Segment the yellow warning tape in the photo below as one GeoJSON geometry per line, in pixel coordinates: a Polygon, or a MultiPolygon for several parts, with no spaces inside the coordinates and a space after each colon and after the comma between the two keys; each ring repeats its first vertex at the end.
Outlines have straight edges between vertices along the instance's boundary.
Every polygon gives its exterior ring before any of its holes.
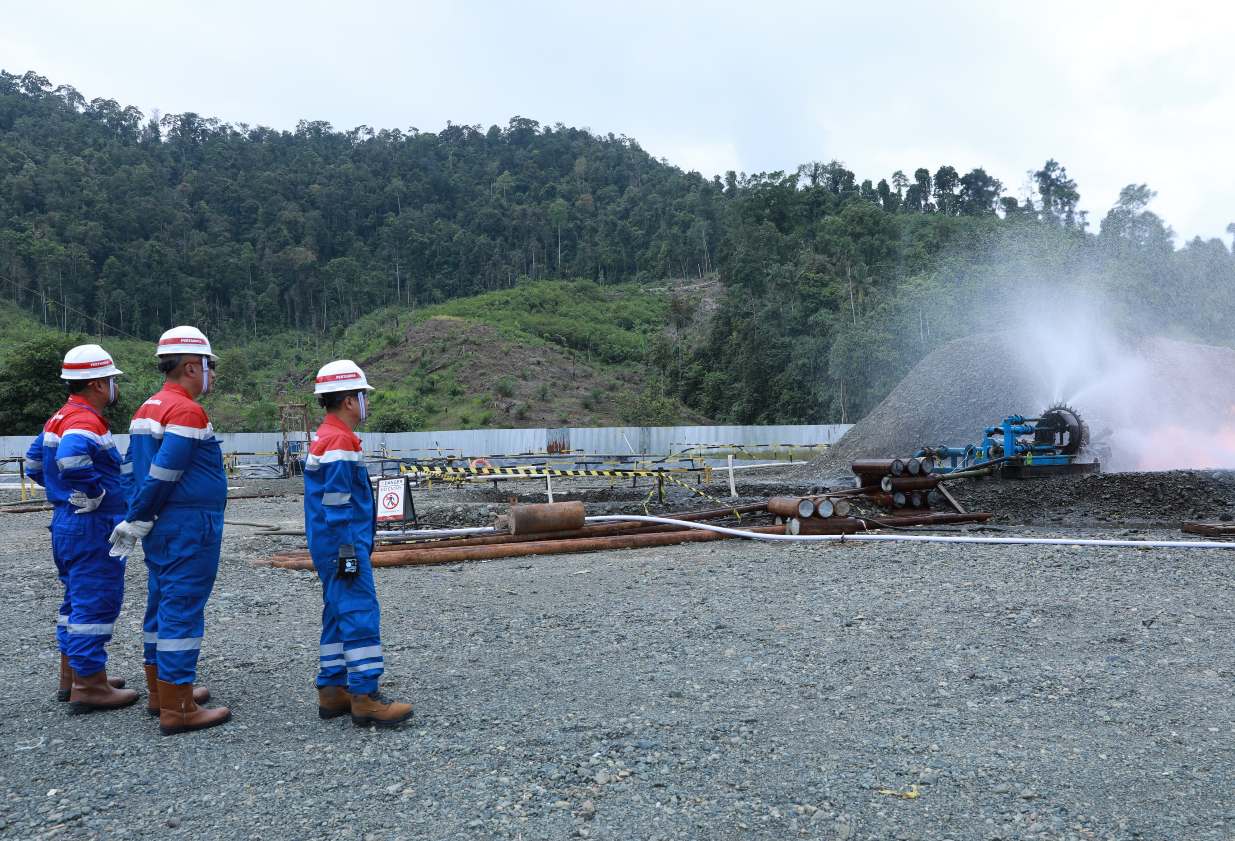
{"type": "Polygon", "coordinates": [[[446,478],[476,476],[526,476],[537,478],[547,475],[558,477],[661,477],[672,481],[671,473],[682,473],[699,472],[699,469],[641,470],[571,470],[532,466],[526,467],[475,468],[471,467],[437,467],[404,464],[401,468],[406,472],[446,478]]]}

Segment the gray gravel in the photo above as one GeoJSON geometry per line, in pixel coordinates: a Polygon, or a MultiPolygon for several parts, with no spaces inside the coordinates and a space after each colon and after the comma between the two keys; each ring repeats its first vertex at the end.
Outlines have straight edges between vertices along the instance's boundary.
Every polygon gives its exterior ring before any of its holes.
{"type": "MultiPolygon", "coordinates": [[[[217,730],[165,739],[141,709],[74,717],[52,699],[56,664],[52,626],[58,596],[42,514],[2,515],[0,623],[8,654],[0,665],[0,837],[26,838],[685,839],[703,838],[942,839],[1226,839],[1235,837],[1235,701],[1232,697],[1235,603],[1228,552],[868,545],[793,547],[730,543],[378,571],[390,691],[417,703],[416,724],[397,732],[375,732],[315,717],[313,688],[321,593],[312,574],[255,567],[251,561],[297,541],[254,536],[251,528],[227,528],[221,576],[208,610],[201,676],[236,717],[217,730]]],[[[133,561],[111,672],[139,682],[144,567],[133,561]]],[[[297,522],[300,500],[287,498],[233,502],[229,519],[297,522]]],[[[447,494],[417,503],[480,512],[447,494]]]]}

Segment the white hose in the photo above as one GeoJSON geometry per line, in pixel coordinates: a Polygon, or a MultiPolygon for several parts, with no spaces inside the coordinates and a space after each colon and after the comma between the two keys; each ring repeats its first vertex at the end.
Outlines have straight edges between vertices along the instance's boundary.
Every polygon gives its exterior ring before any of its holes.
{"type": "Polygon", "coordinates": [[[435,529],[375,531],[376,538],[396,538],[400,537],[416,539],[421,538],[429,539],[434,538],[483,535],[496,533],[496,529],[489,527],[477,527],[473,528],[435,529]]]}
{"type": "Polygon", "coordinates": [[[663,524],[696,529],[750,539],[772,541],[817,542],[905,542],[1016,545],[1045,545],[1146,548],[1235,549],[1235,542],[1176,540],[1125,540],[1103,539],[964,536],[946,535],[870,534],[788,535],[760,533],[703,523],[640,515],[605,515],[585,517],[586,522],[621,522],[625,521],[663,524]]]}

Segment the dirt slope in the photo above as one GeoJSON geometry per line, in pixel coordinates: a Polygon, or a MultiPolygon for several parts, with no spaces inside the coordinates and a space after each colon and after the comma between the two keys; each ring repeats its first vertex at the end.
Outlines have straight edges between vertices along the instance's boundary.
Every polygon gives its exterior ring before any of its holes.
{"type": "MultiPolygon", "coordinates": [[[[508,339],[491,326],[441,315],[410,326],[399,343],[361,362],[371,379],[422,393],[422,400],[438,407],[445,417],[452,417],[451,407],[469,403],[475,414],[489,413],[486,427],[603,426],[623,424],[623,411],[644,388],[648,373],[640,366],[615,366],[585,361],[553,345],[526,343],[508,339]],[[437,384],[433,391],[418,391],[431,377],[437,384]]],[[[684,422],[703,420],[682,408],[684,422]]]]}

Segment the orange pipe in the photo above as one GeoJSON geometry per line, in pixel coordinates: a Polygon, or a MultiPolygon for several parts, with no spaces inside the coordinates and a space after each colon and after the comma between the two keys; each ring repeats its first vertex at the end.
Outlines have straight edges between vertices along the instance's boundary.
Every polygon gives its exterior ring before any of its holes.
{"type": "MultiPolygon", "coordinates": [[[[614,536],[461,547],[435,548],[430,547],[380,553],[372,557],[372,566],[377,567],[444,564],[534,555],[548,555],[673,545],[683,543],[707,542],[732,538],[727,535],[704,531],[678,531],[667,533],[614,536]]],[[[276,556],[272,562],[275,567],[306,570],[314,569],[311,560],[297,556],[276,556]]],[[[784,526],[752,527],[751,532],[770,534],[784,534],[784,526]]]]}

